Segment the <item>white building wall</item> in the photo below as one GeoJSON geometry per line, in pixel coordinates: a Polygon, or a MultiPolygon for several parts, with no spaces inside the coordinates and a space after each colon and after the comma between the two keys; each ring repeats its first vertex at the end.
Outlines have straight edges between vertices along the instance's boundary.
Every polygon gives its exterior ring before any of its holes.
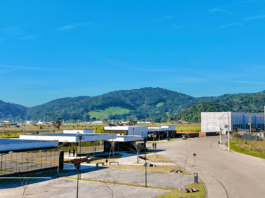
{"type": "Polygon", "coordinates": [[[231,131],[231,112],[201,112],[201,131],[204,132],[219,132],[226,133],[226,132],[228,129],[225,127],[229,127],[229,131],[230,129],[231,131]]]}
{"type": "Polygon", "coordinates": [[[113,130],[114,131],[128,131],[128,135],[139,135],[144,137],[144,138],[148,137],[148,132],[157,131],[161,132],[165,131],[176,131],[176,126],[166,126],[156,127],[138,126],[106,126],[105,125],[104,130],[109,131],[113,130]]]}
{"type": "Polygon", "coordinates": [[[63,130],[63,133],[74,134],[81,133],[79,134],[93,133],[93,130],[63,130]]]}
{"type": "Polygon", "coordinates": [[[128,135],[139,135],[144,137],[145,139],[148,135],[148,127],[144,126],[135,126],[137,127],[130,126],[128,130],[128,135]]]}
{"type": "Polygon", "coordinates": [[[229,129],[229,131],[233,130],[233,126],[236,125],[242,125],[242,129],[246,129],[248,124],[251,122],[252,126],[253,124],[255,128],[258,128],[258,125],[264,125],[264,114],[259,113],[259,114],[252,113],[234,112],[201,112],[201,131],[204,132],[220,132],[225,133],[229,129]],[[226,125],[228,128],[225,128],[226,125]]]}

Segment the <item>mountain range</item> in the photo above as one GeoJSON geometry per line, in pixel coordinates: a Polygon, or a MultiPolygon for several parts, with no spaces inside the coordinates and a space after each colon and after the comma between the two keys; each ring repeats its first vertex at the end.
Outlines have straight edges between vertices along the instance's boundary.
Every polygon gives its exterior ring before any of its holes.
{"type": "Polygon", "coordinates": [[[28,108],[20,105],[4,102],[0,100],[0,119],[5,120],[17,121],[20,120],[39,120],[50,121],[52,116],[53,117],[66,121],[81,120],[79,121],[101,120],[105,119],[109,120],[118,119],[133,119],[137,118],[138,120],[149,119],[154,119],[158,122],[168,120],[178,120],[183,119],[189,122],[200,122],[200,111],[231,111],[254,112],[263,112],[263,106],[265,106],[265,91],[257,93],[229,94],[213,97],[194,97],[181,93],[161,88],[156,88],[148,87],[139,89],[114,91],[98,96],[91,97],[87,96],[71,97],[57,99],[44,104],[28,108]]]}

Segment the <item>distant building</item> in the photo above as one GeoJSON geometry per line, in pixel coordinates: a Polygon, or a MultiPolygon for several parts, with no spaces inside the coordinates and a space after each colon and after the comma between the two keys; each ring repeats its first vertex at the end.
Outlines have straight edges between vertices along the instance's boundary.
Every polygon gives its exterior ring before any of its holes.
{"type": "Polygon", "coordinates": [[[103,124],[105,122],[101,121],[95,121],[91,123],[95,124],[103,124]]]}
{"type": "Polygon", "coordinates": [[[250,129],[250,122],[251,124],[251,128],[254,129],[264,129],[264,114],[262,113],[254,113],[232,112],[201,112],[201,131],[204,132],[220,132],[224,134],[228,131],[231,131],[241,129],[250,129]]]}
{"type": "Polygon", "coordinates": [[[176,126],[166,126],[156,127],[138,126],[106,126],[105,125],[104,130],[106,133],[111,132],[121,133],[125,135],[139,135],[145,138],[149,137],[150,138],[152,137],[157,139],[160,138],[173,137],[176,132],[176,126]]]}
{"type": "Polygon", "coordinates": [[[39,121],[38,120],[37,124],[45,124],[45,122],[39,121]]]}
{"type": "Polygon", "coordinates": [[[25,124],[33,124],[35,122],[31,121],[26,121],[25,124]]]}

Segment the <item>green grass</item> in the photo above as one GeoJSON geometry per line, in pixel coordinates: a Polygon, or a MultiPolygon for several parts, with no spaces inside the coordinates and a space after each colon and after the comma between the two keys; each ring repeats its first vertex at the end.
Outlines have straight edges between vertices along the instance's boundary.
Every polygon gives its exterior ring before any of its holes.
{"type": "Polygon", "coordinates": [[[110,114],[114,115],[118,115],[127,114],[131,111],[129,110],[124,108],[118,107],[110,107],[104,110],[98,110],[89,112],[89,115],[92,117],[96,117],[98,120],[98,118],[102,119],[107,118],[110,114]]]}
{"type": "MultiPolygon", "coordinates": [[[[187,193],[182,192],[181,195],[181,197],[186,198],[194,197],[199,198],[204,198],[206,194],[206,193],[203,183],[199,182],[200,183],[195,183],[185,186],[185,188],[196,188],[198,190],[197,192],[187,193]]],[[[175,189],[172,189],[171,191],[163,195],[156,197],[159,198],[176,198],[180,197],[180,193],[179,190],[175,189]]]]}
{"type": "MultiPolygon", "coordinates": [[[[257,144],[255,145],[259,144],[264,147],[265,146],[263,146],[265,142],[261,141],[251,141],[239,139],[235,140],[230,140],[230,149],[237,152],[244,154],[250,155],[255,157],[259,157],[260,158],[265,159],[265,154],[263,153],[265,149],[265,148],[258,150],[255,149],[254,145],[257,144]]],[[[228,146],[228,142],[226,142],[226,146],[228,146]]]]}
{"type": "Polygon", "coordinates": [[[169,160],[165,157],[162,155],[158,154],[156,155],[147,155],[146,157],[149,162],[162,162],[169,163],[173,163],[173,162],[169,160]]]}
{"type": "Polygon", "coordinates": [[[157,108],[163,105],[164,103],[165,102],[161,102],[156,105],[157,108]]]}
{"type": "Polygon", "coordinates": [[[12,133],[8,132],[3,132],[5,133],[0,133],[0,138],[18,138],[19,137],[19,133],[14,133],[10,132],[12,133]]]}
{"type": "Polygon", "coordinates": [[[176,129],[177,132],[200,132],[201,130],[201,126],[199,125],[196,126],[196,125],[192,126],[177,126],[176,129]]]}

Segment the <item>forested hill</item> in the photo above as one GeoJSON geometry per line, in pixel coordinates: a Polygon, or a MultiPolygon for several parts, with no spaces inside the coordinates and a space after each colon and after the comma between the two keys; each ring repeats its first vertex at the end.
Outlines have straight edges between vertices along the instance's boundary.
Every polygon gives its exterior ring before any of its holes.
{"type": "Polygon", "coordinates": [[[27,112],[27,108],[23,106],[11,103],[7,103],[0,100],[0,119],[5,119],[14,120],[12,119],[19,120],[20,118],[24,118],[27,112]]]}
{"type": "Polygon", "coordinates": [[[201,120],[200,116],[201,112],[219,112],[223,111],[242,112],[262,113],[264,112],[265,100],[265,91],[264,91],[254,94],[244,94],[240,96],[242,97],[235,97],[231,99],[227,100],[223,102],[202,102],[192,106],[183,111],[171,116],[171,119],[176,120],[180,120],[182,119],[189,122],[200,122],[201,120]]]}
{"type": "Polygon", "coordinates": [[[110,92],[99,96],[83,98],[74,102],[69,102],[70,98],[67,98],[68,102],[64,102],[65,99],[56,100],[45,104],[30,108],[30,111],[26,119],[37,120],[39,119],[48,120],[51,112],[54,116],[66,120],[73,120],[75,119],[87,121],[94,118],[99,119],[125,119],[129,117],[136,117],[139,119],[143,119],[162,115],[166,113],[171,114],[178,112],[187,108],[196,103],[195,98],[181,93],[160,88],[141,88],[143,89],[126,90],[110,92]]]}
{"type": "Polygon", "coordinates": [[[171,118],[175,120],[183,119],[190,122],[197,122],[201,120],[199,116],[201,111],[226,111],[224,110],[251,112],[263,110],[264,92],[253,94],[227,94],[215,97],[201,97],[197,98],[177,92],[159,88],[140,88],[142,89],[125,90],[110,92],[99,96],[91,97],[88,96],[72,97],[57,99],[44,104],[29,108],[13,104],[0,101],[0,119],[19,120],[19,119],[28,120],[39,120],[50,121],[51,116],[62,119],[66,121],[72,121],[77,119],[81,121],[88,121],[98,119],[109,119],[107,120],[120,119],[137,118],[138,120],[157,117],[159,122],[163,116],[163,121],[171,118]]]}

